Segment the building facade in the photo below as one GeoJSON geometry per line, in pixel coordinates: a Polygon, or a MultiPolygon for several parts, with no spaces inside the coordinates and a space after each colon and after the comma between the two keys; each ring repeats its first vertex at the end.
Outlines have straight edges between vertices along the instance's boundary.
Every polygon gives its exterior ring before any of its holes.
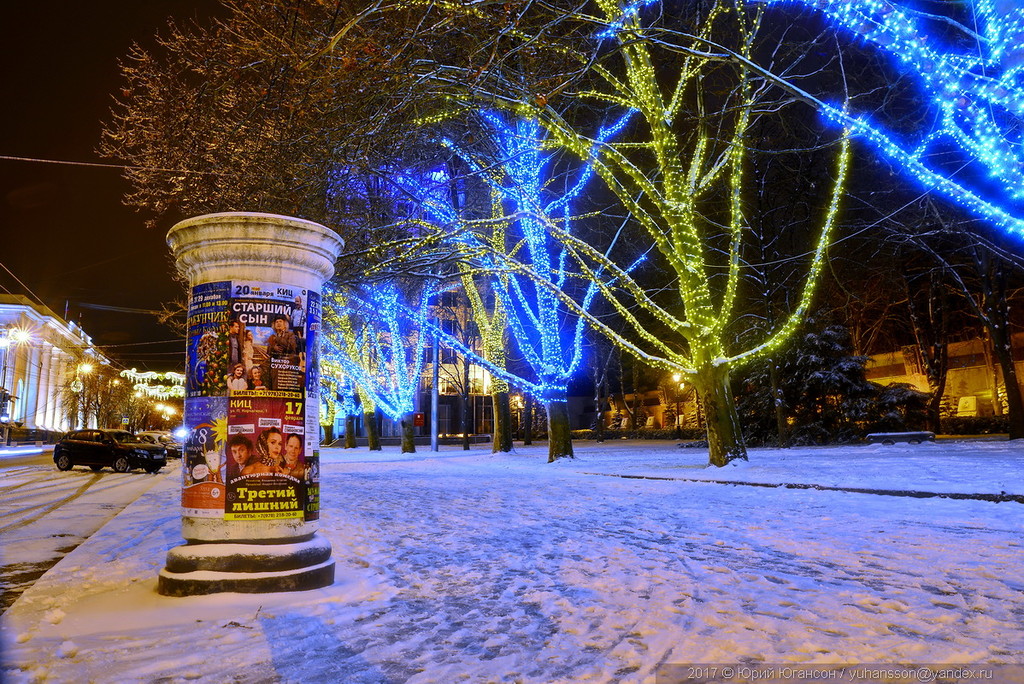
{"type": "MultiPolygon", "coordinates": [[[[1005,383],[988,341],[979,338],[949,344],[947,375],[943,403],[944,414],[948,416],[968,417],[1001,415],[1005,414],[1005,383]]],[[[923,392],[930,390],[917,347],[909,346],[892,352],[870,356],[864,372],[867,379],[883,385],[905,383],[923,392]]],[[[1012,335],[1012,352],[1018,379],[1024,371],[1024,332],[1012,335]]]]}
{"type": "Polygon", "coordinates": [[[66,322],[46,307],[18,295],[1,295],[0,301],[0,395],[7,400],[0,405],[0,424],[4,439],[47,440],[71,428],[63,403],[66,390],[74,381],[83,362],[103,363],[107,360],[94,348],[88,335],[72,322],[66,322]]]}

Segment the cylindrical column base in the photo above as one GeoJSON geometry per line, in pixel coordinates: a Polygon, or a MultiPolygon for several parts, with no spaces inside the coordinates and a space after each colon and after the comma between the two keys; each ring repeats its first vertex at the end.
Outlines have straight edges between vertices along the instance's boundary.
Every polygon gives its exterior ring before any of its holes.
{"type": "Polygon", "coordinates": [[[187,544],[168,550],[166,566],[158,576],[158,593],[169,596],[202,595],[223,592],[254,593],[301,591],[325,587],[333,584],[335,564],[331,556],[331,544],[317,534],[304,542],[279,544],[249,544],[227,543],[187,544]]]}

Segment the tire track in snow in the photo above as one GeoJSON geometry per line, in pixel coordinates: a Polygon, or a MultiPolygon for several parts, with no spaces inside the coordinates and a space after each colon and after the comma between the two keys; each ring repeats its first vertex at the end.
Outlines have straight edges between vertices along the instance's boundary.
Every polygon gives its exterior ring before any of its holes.
{"type": "Polygon", "coordinates": [[[93,476],[70,495],[56,500],[56,501],[26,507],[17,511],[13,511],[3,517],[42,507],[43,510],[31,517],[0,527],[0,535],[19,528],[26,526],[39,520],[51,512],[72,501],[82,496],[99,480],[104,476],[101,474],[94,474],[93,476]]]}

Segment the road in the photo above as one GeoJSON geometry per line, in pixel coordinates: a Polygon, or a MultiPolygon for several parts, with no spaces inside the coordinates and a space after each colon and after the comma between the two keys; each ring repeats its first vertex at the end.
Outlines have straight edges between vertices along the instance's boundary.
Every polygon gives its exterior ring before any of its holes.
{"type": "Polygon", "coordinates": [[[0,454],[0,613],[4,612],[28,588],[52,566],[159,481],[178,465],[177,461],[170,462],[158,475],[149,475],[138,471],[120,474],[107,469],[96,473],[85,467],[76,467],[66,472],[57,471],[52,461],[52,451],[24,455],[0,454]]]}

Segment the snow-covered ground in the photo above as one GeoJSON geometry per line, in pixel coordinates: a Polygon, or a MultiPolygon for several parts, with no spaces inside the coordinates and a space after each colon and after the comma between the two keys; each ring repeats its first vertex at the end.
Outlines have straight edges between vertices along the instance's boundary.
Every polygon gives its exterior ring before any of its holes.
{"type": "MultiPolygon", "coordinates": [[[[15,597],[68,552],[93,534],[124,508],[154,485],[160,479],[144,473],[114,473],[109,468],[98,474],[80,466],[68,472],[57,472],[49,455],[39,448],[0,449],[0,593],[0,611],[5,610],[15,597]]],[[[167,470],[178,468],[175,462],[167,470]]]]}
{"type": "Polygon", "coordinates": [[[3,617],[5,664],[9,681],[104,682],[654,682],[658,667],[672,663],[1024,663],[1024,504],[691,482],[695,479],[805,484],[868,489],[1024,494],[1024,447],[1006,442],[751,451],[751,463],[715,471],[702,467],[707,453],[666,443],[618,442],[600,445],[580,442],[577,460],[546,464],[543,444],[508,455],[447,450],[437,454],[327,450],[323,455],[323,534],[333,543],[338,579],[330,588],[303,593],[166,598],[154,592],[166,549],[179,544],[177,478],[170,474],[46,574],[3,617]],[[628,479],[599,473],[666,478],[628,479]]]}

